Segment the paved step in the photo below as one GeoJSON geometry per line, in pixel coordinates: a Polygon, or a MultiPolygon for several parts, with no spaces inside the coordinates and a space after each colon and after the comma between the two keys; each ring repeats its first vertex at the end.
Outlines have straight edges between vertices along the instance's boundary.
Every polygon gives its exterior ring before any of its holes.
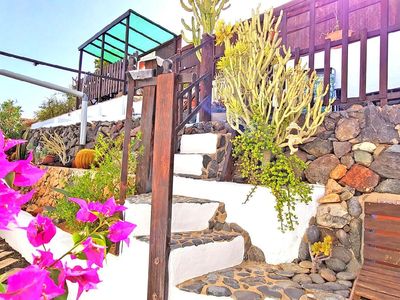
{"type": "Polygon", "coordinates": [[[186,134],[182,135],[180,143],[180,153],[185,154],[212,154],[216,153],[220,136],[219,134],[209,133],[205,133],[203,134],[186,134]]]}
{"type": "Polygon", "coordinates": [[[174,157],[174,174],[200,178],[203,174],[203,173],[204,163],[203,165],[204,155],[202,154],[175,154],[174,157]]]}
{"type": "MultiPolygon", "coordinates": [[[[244,240],[242,236],[235,232],[207,230],[179,233],[173,233],[171,236],[171,250],[169,260],[169,280],[171,285],[175,286],[191,278],[204,274],[218,270],[220,265],[229,266],[233,266],[242,262],[244,251],[244,240]]],[[[150,238],[147,236],[137,237],[137,241],[148,243],[150,238]]]]}
{"type": "Polygon", "coordinates": [[[240,300],[277,299],[301,300],[314,299],[322,299],[322,295],[326,297],[325,299],[346,299],[342,295],[350,295],[350,288],[342,284],[334,282],[328,282],[317,284],[311,282],[310,273],[310,269],[296,264],[290,264],[272,265],[264,263],[254,262],[245,262],[234,267],[224,269],[191,279],[178,285],[181,290],[197,294],[227,297],[240,300]]]}
{"type": "MultiPolygon", "coordinates": [[[[219,202],[191,197],[173,195],[173,202],[172,215],[171,232],[187,232],[204,230],[209,228],[210,221],[212,221],[217,218],[220,222],[224,221],[225,213],[224,204],[219,202]]],[[[134,232],[134,236],[144,236],[150,234],[151,206],[151,193],[147,194],[137,195],[127,199],[126,204],[128,208],[125,213],[125,219],[139,225],[134,232]]]]}
{"type": "Polygon", "coordinates": [[[15,273],[19,270],[29,265],[29,263],[15,250],[8,245],[4,239],[0,238],[0,283],[5,282],[9,276],[15,273]]]}

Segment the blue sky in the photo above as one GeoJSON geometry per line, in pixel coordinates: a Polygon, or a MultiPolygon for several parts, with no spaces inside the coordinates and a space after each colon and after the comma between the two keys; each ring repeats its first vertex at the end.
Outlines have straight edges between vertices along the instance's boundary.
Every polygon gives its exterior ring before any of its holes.
{"type": "MultiPolygon", "coordinates": [[[[102,28],[124,12],[130,8],[142,14],[178,34],[181,28],[180,19],[188,15],[180,8],[179,0],[37,0],[0,0],[0,50],[74,68],[78,68],[78,47],[102,28]]],[[[23,107],[24,117],[32,117],[34,112],[45,98],[51,96],[55,92],[43,88],[31,85],[0,76],[0,102],[9,99],[15,99],[23,107]]],[[[5,57],[0,56],[0,68],[45,80],[64,86],[71,86],[72,78],[76,74],[40,66],[34,67],[32,64],[5,57]]],[[[224,18],[232,21],[245,18],[251,15],[251,9],[257,7],[259,2],[263,2],[262,8],[281,4],[287,0],[245,0],[231,0],[232,6],[228,11],[224,12],[224,18]]],[[[86,55],[84,59],[83,70],[93,71],[93,57],[86,55]]]]}

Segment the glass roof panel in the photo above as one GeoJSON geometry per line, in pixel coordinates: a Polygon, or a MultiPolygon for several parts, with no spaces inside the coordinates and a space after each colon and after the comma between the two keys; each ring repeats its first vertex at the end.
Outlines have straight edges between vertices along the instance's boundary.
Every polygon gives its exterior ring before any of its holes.
{"type": "Polygon", "coordinates": [[[141,54],[149,52],[158,46],[173,39],[176,35],[166,29],[131,10],[129,10],[110,24],[81,46],[78,48],[99,58],[101,57],[102,36],[105,35],[104,55],[104,59],[112,63],[116,62],[124,57],[125,51],[125,45],[126,25],[127,19],[129,16],[129,25],[128,52],[130,56],[137,51],[141,54]]]}

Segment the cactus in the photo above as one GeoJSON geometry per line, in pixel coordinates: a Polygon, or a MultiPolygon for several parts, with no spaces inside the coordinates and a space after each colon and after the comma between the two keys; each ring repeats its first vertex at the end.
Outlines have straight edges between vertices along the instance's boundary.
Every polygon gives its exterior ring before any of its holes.
{"type": "MultiPolygon", "coordinates": [[[[201,44],[202,34],[213,34],[217,22],[222,11],[227,9],[230,7],[229,0],[187,0],[188,2],[186,5],[185,0],[180,0],[181,5],[184,10],[188,12],[193,14],[190,25],[186,23],[185,19],[181,19],[182,24],[184,28],[182,31],[182,36],[185,41],[190,44],[193,44],[195,47],[201,44]],[[189,38],[185,35],[184,30],[191,32],[191,38],[189,38]]],[[[200,52],[196,52],[198,59],[201,60],[201,56],[200,52]]]]}
{"type": "Polygon", "coordinates": [[[314,86],[317,80],[316,73],[308,70],[299,63],[293,67],[287,66],[291,56],[291,51],[281,44],[281,39],[279,35],[279,27],[282,15],[277,18],[273,16],[273,9],[265,13],[262,23],[258,11],[253,12],[253,17],[249,20],[235,25],[233,29],[237,35],[237,41],[233,42],[230,38],[232,27],[225,29],[219,23],[216,40],[225,45],[225,54],[218,63],[219,74],[217,78],[217,91],[227,110],[227,120],[230,126],[242,134],[244,128],[251,130],[255,116],[264,120],[266,126],[273,128],[275,142],[280,148],[289,147],[292,154],[297,151],[296,145],[300,144],[315,134],[318,128],[331,108],[331,101],[324,109],[323,104],[323,99],[329,88],[319,84],[314,95],[314,86]],[[227,36],[219,36],[227,33],[227,36]]]}
{"type": "Polygon", "coordinates": [[[41,135],[41,139],[45,149],[47,150],[48,154],[53,154],[58,156],[60,161],[63,165],[66,165],[69,161],[66,151],[66,147],[63,140],[60,135],[54,132],[50,138],[49,138],[44,134],[41,135]]]}
{"type": "MultiPolygon", "coordinates": [[[[26,159],[27,155],[27,143],[17,144],[15,152],[12,154],[15,155],[12,160],[22,160],[26,159]]],[[[22,138],[23,140],[27,140],[29,135],[29,129],[28,129],[23,133],[22,138]]]]}
{"type": "Polygon", "coordinates": [[[79,150],[74,160],[74,167],[79,168],[88,169],[90,168],[92,164],[94,164],[96,156],[96,151],[92,149],[81,149],[83,150],[79,150]]]}

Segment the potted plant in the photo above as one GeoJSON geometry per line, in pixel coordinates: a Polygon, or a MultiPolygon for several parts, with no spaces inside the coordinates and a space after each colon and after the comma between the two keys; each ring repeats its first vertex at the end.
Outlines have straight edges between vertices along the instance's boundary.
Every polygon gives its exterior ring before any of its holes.
{"type": "MultiPolygon", "coordinates": [[[[335,25],[331,31],[325,34],[325,38],[326,40],[337,41],[342,39],[343,37],[343,31],[344,30],[340,29],[339,20],[336,11],[335,16],[335,25]]],[[[348,37],[351,37],[353,33],[353,31],[352,30],[348,30],[348,37]]]]}
{"type": "Polygon", "coordinates": [[[48,151],[47,152],[45,157],[42,161],[43,164],[49,164],[54,163],[54,162],[57,156],[59,160],[63,166],[67,165],[68,164],[70,160],[68,156],[67,155],[66,147],[62,138],[58,134],[54,132],[51,137],[48,137],[44,134],[42,134],[42,138],[44,146],[44,149],[48,151]]]}

